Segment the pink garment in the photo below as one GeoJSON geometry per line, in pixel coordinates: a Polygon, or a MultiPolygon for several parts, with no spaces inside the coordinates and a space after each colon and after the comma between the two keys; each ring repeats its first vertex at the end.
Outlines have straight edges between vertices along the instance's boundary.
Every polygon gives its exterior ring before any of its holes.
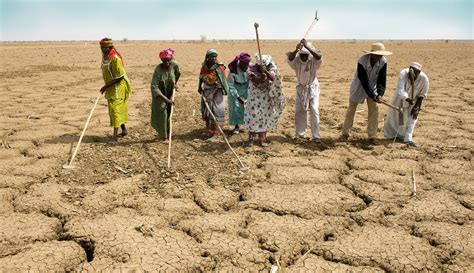
{"type": "Polygon", "coordinates": [[[173,56],[175,51],[173,49],[170,48],[162,50],[159,54],[160,59],[173,59],[173,56]]]}
{"type": "Polygon", "coordinates": [[[248,63],[250,63],[251,59],[251,57],[248,53],[244,52],[243,52],[239,55],[235,56],[234,60],[228,65],[231,72],[232,73],[237,73],[237,66],[239,62],[248,63]]]}

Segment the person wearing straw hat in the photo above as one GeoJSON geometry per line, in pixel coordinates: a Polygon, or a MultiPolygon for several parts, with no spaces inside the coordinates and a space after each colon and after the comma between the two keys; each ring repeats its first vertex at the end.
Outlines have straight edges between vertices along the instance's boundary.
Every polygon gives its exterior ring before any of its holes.
{"type": "Polygon", "coordinates": [[[108,107],[111,126],[114,128],[113,135],[109,142],[117,142],[119,136],[123,137],[127,135],[126,123],[128,122],[128,99],[131,93],[131,89],[130,82],[125,72],[123,59],[121,54],[114,48],[112,39],[108,38],[104,38],[99,42],[102,53],[102,73],[105,84],[100,90],[103,95],[105,92],[105,97],[108,101],[108,107]],[[118,135],[118,128],[121,127],[122,131],[120,135],[118,135]]]}
{"type": "Polygon", "coordinates": [[[316,51],[312,44],[304,39],[302,39],[297,45],[295,50],[287,53],[287,60],[291,68],[295,71],[297,79],[295,109],[295,138],[304,137],[308,124],[308,109],[310,112],[312,139],[317,142],[320,142],[319,117],[319,102],[320,86],[317,78],[317,74],[322,62],[322,55],[320,51],[316,51]]]}
{"type": "Polygon", "coordinates": [[[350,129],[352,128],[356,110],[358,104],[362,104],[367,99],[368,111],[368,133],[369,143],[375,145],[377,144],[376,138],[378,126],[378,107],[377,103],[382,103],[381,99],[384,94],[386,86],[386,82],[387,60],[385,56],[391,55],[393,52],[386,51],[383,43],[377,42],[378,43],[373,43],[370,51],[364,51],[366,54],[362,56],[358,59],[357,71],[350,87],[349,106],[347,110],[340,140],[347,141],[349,137],[350,129]]]}
{"type": "Polygon", "coordinates": [[[404,69],[400,72],[396,89],[391,104],[402,107],[402,112],[395,111],[394,109],[389,108],[384,125],[384,137],[388,139],[398,138],[403,139],[407,145],[415,147],[417,146],[413,140],[413,133],[419,112],[420,112],[423,99],[427,96],[429,88],[429,80],[427,76],[422,70],[422,65],[416,62],[412,62],[409,67],[404,69]]]}
{"type": "Polygon", "coordinates": [[[174,50],[170,48],[163,50],[158,54],[162,62],[162,63],[156,66],[152,77],[151,86],[152,99],[151,110],[151,124],[158,134],[163,140],[163,144],[168,144],[169,142],[168,138],[170,131],[170,121],[169,119],[171,111],[171,106],[175,104],[172,100],[173,94],[180,76],[180,72],[178,64],[174,60],[174,50]]]}

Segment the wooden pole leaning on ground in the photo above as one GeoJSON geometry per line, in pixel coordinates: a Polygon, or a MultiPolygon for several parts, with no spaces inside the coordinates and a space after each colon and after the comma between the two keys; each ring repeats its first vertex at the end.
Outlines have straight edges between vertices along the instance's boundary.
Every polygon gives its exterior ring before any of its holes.
{"type": "Polygon", "coordinates": [[[259,34],[258,29],[259,25],[258,23],[254,23],[254,25],[256,33],[256,37],[258,49],[260,64],[264,63],[263,62],[262,58],[260,45],[259,38],[259,34]]]}
{"type": "Polygon", "coordinates": [[[225,141],[232,152],[238,160],[240,166],[240,170],[243,171],[249,170],[247,169],[249,168],[245,166],[239,157],[235,152],[228,141],[225,134],[219,125],[215,116],[211,110],[206,98],[205,98],[203,94],[201,94],[201,96],[206,107],[210,114],[212,118],[216,124],[220,132],[223,136],[225,141]]]}
{"type": "Polygon", "coordinates": [[[309,34],[310,34],[316,23],[317,21],[318,23],[319,19],[317,15],[318,13],[318,12],[316,9],[315,16],[315,17],[313,21],[307,30],[303,38],[304,39],[306,39],[309,34]]]}
{"type": "MultiPolygon", "coordinates": [[[[172,120],[174,109],[174,104],[171,104],[171,107],[169,119],[169,131],[168,142],[169,140],[168,147],[168,152],[167,167],[170,168],[171,166],[171,151],[172,133],[172,120]]],[[[176,90],[174,87],[171,99],[172,102],[174,102],[174,98],[176,90]]]]}
{"type": "Polygon", "coordinates": [[[73,168],[72,164],[78,151],[84,135],[89,123],[93,113],[95,109],[102,94],[103,93],[99,93],[99,94],[89,115],[85,125],[80,136],[78,143],[72,156],[69,162],[69,164],[63,165],[63,168],[66,169],[71,169],[73,168]]]}

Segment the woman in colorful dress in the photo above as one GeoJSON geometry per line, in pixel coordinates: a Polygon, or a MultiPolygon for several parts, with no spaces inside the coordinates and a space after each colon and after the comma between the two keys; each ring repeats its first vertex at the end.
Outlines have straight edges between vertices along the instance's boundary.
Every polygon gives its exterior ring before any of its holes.
{"type": "Polygon", "coordinates": [[[174,50],[170,48],[162,50],[159,55],[162,63],[157,66],[154,71],[151,83],[152,102],[151,109],[151,125],[162,139],[164,144],[169,144],[169,117],[171,110],[171,106],[175,104],[171,99],[176,86],[177,81],[179,80],[180,74],[179,66],[174,60],[174,50]]]}
{"type": "Polygon", "coordinates": [[[127,135],[126,123],[128,122],[128,99],[131,93],[131,89],[130,82],[125,72],[123,59],[120,53],[114,48],[112,39],[108,38],[103,38],[100,43],[102,54],[102,73],[105,84],[100,90],[103,95],[105,92],[105,97],[108,101],[108,107],[110,119],[110,125],[114,128],[112,137],[109,141],[113,142],[117,142],[119,136],[123,137],[127,135]],[[118,128],[121,127],[122,131],[120,135],[118,135],[118,128]]]}
{"type": "Polygon", "coordinates": [[[247,71],[251,60],[251,56],[248,53],[242,52],[234,58],[234,60],[228,65],[230,72],[227,79],[229,88],[228,102],[229,106],[229,125],[235,125],[233,133],[238,134],[240,133],[240,129],[239,125],[245,124],[244,119],[244,104],[247,98],[248,94],[248,88],[249,84],[247,71]]]}
{"type": "Polygon", "coordinates": [[[282,113],[285,106],[285,99],[282,86],[281,78],[276,65],[273,61],[271,55],[262,55],[262,63],[260,63],[258,55],[256,54],[257,64],[250,66],[248,71],[250,82],[248,92],[248,99],[245,108],[245,115],[244,120],[249,132],[248,146],[252,146],[255,139],[258,133],[259,143],[262,146],[267,146],[267,131],[276,130],[278,120],[282,113]]]}
{"type": "Polygon", "coordinates": [[[217,124],[216,124],[204,103],[204,102],[201,98],[201,111],[203,120],[206,122],[206,133],[212,140],[218,137],[220,133],[218,129],[218,125],[223,125],[225,121],[225,105],[224,96],[227,95],[228,89],[226,78],[225,69],[226,69],[225,65],[217,60],[218,53],[214,48],[207,51],[204,62],[202,64],[200,72],[198,92],[205,97],[210,108],[217,120],[217,124]]]}

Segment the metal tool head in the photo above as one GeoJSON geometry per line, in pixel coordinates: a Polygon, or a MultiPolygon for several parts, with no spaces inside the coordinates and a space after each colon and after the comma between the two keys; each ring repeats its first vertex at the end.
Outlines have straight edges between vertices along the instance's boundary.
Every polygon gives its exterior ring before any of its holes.
{"type": "Polygon", "coordinates": [[[315,18],[313,18],[317,21],[319,21],[318,14],[318,10],[316,10],[315,14],[315,18]]]}
{"type": "Polygon", "coordinates": [[[75,166],[67,164],[64,164],[63,167],[63,169],[74,169],[75,167],[75,166]]]}
{"type": "Polygon", "coordinates": [[[254,24],[255,29],[256,28],[260,27],[259,26],[259,25],[256,21],[254,24]]]}
{"type": "Polygon", "coordinates": [[[248,168],[250,167],[245,166],[241,166],[239,169],[240,172],[244,172],[250,169],[248,168]]]}

